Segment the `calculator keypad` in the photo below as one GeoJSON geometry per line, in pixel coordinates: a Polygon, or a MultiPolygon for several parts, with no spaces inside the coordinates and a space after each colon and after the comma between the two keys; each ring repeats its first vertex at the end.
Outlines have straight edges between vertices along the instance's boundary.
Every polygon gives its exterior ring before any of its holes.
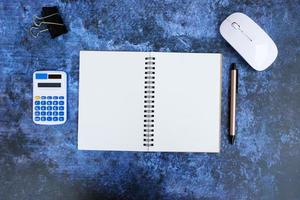
{"type": "Polygon", "coordinates": [[[66,116],[66,112],[65,105],[66,105],[64,96],[36,96],[34,99],[34,120],[37,122],[41,122],[45,124],[59,124],[64,121],[65,121],[66,116]]]}

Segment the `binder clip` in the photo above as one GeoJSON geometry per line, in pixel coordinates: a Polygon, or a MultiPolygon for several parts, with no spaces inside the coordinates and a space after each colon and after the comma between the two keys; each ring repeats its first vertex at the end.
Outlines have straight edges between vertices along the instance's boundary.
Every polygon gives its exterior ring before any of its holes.
{"type": "Polygon", "coordinates": [[[44,7],[42,8],[41,17],[35,16],[34,18],[32,27],[30,29],[30,34],[35,38],[37,38],[41,33],[49,31],[50,34],[52,39],[68,32],[67,28],[64,24],[57,7],[56,6],[54,7],[44,7]]]}

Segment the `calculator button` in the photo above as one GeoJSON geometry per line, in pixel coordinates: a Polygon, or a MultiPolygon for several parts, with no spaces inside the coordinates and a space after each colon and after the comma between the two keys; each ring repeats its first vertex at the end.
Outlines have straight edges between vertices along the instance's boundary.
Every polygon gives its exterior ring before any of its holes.
{"type": "Polygon", "coordinates": [[[40,105],[40,101],[35,101],[35,105],[40,105]]]}
{"type": "Polygon", "coordinates": [[[64,105],[64,101],[59,101],[59,105],[64,105]]]}
{"type": "Polygon", "coordinates": [[[35,110],[40,110],[40,106],[35,106],[35,110]]]}
{"type": "Polygon", "coordinates": [[[47,114],[49,116],[53,115],[51,114],[53,113],[48,111],[47,114]]]}
{"type": "Polygon", "coordinates": [[[64,110],[64,106],[59,106],[59,110],[64,110]]]}
{"type": "Polygon", "coordinates": [[[53,121],[58,121],[58,117],[53,117],[53,121]]]}
{"type": "Polygon", "coordinates": [[[35,111],[35,116],[40,116],[41,113],[37,111],[36,113],[35,111]]]}
{"type": "Polygon", "coordinates": [[[46,113],[47,112],[43,111],[42,110],[41,115],[46,115],[46,113]]]}
{"type": "Polygon", "coordinates": [[[47,106],[47,110],[52,110],[52,107],[51,106],[47,106]]]}
{"type": "Polygon", "coordinates": [[[59,96],[59,99],[64,99],[64,96],[59,96]]]}
{"type": "Polygon", "coordinates": [[[52,96],[47,96],[47,99],[52,99],[52,96]]]}
{"type": "Polygon", "coordinates": [[[59,112],[59,115],[62,116],[64,115],[64,112],[59,112]]]}
{"type": "Polygon", "coordinates": [[[46,106],[41,106],[41,110],[46,110],[46,106]]]}
{"type": "Polygon", "coordinates": [[[35,117],[35,119],[34,117],[35,121],[40,121],[40,117],[35,117]]]}
{"type": "Polygon", "coordinates": [[[47,117],[47,121],[52,121],[52,117],[47,117]]]}
{"type": "Polygon", "coordinates": [[[59,121],[64,121],[64,117],[59,117],[59,121]]]}
{"type": "Polygon", "coordinates": [[[40,98],[40,96],[35,96],[35,100],[39,100],[40,98]]]}
{"type": "Polygon", "coordinates": [[[57,100],[58,98],[58,96],[54,96],[53,99],[57,100]]]}
{"type": "Polygon", "coordinates": [[[53,116],[57,116],[58,114],[59,113],[55,111],[54,113],[53,111],[53,116]]]}
{"type": "Polygon", "coordinates": [[[46,99],[46,96],[41,96],[41,99],[46,99]]]}
{"type": "Polygon", "coordinates": [[[41,117],[41,121],[46,121],[46,117],[41,117]]]}
{"type": "Polygon", "coordinates": [[[53,110],[58,110],[58,106],[53,106],[53,110]]]}
{"type": "Polygon", "coordinates": [[[46,105],[46,101],[41,101],[41,105],[46,105]]]}
{"type": "Polygon", "coordinates": [[[58,101],[53,101],[53,105],[58,105],[58,101]]]}
{"type": "Polygon", "coordinates": [[[47,105],[52,105],[52,102],[51,101],[47,101],[47,105]]]}

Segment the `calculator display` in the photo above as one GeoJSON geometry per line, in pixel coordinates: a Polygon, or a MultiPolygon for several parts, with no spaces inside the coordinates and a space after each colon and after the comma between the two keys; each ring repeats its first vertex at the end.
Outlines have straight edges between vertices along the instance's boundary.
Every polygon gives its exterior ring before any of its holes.
{"type": "Polygon", "coordinates": [[[48,74],[48,79],[61,79],[61,74],[48,74]]]}
{"type": "Polygon", "coordinates": [[[61,87],[61,83],[38,83],[38,87],[61,87]]]}

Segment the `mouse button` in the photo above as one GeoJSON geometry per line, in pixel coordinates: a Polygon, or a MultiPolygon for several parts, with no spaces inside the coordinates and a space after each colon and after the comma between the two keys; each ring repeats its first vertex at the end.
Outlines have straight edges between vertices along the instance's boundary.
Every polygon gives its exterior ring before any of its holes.
{"type": "Polygon", "coordinates": [[[252,31],[248,31],[246,32],[249,37],[253,41],[255,45],[259,46],[263,45],[267,45],[268,41],[265,39],[268,37],[264,31],[263,31],[258,27],[251,29],[256,31],[254,32],[252,31]]]}
{"type": "Polygon", "coordinates": [[[241,31],[242,29],[244,33],[252,39],[255,40],[259,40],[259,41],[264,39],[265,33],[259,25],[255,23],[252,19],[248,18],[248,19],[244,21],[243,20],[241,24],[240,22],[241,31]]]}

